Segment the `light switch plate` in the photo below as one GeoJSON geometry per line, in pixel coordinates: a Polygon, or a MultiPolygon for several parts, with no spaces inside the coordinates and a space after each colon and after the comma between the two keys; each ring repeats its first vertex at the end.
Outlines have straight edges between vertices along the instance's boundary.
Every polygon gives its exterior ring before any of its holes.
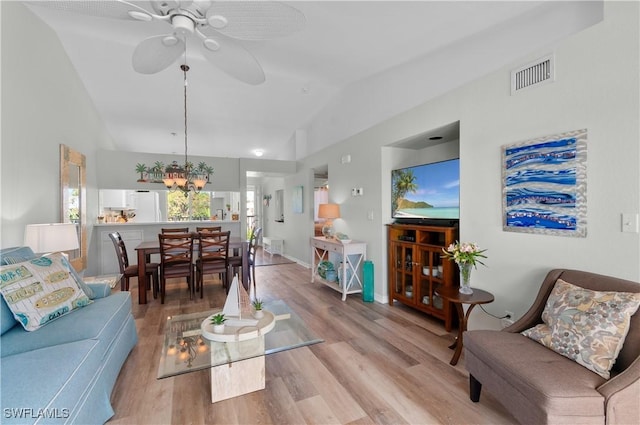
{"type": "Polygon", "coordinates": [[[638,213],[622,213],[622,232],[638,233],[638,213]]]}

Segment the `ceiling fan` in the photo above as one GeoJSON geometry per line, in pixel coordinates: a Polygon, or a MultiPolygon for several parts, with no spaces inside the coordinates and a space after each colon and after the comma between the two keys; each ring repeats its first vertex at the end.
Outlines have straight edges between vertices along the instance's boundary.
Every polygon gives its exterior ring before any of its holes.
{"type": "Polygon", "coordinates": [[[70,0],[66,1],[48,0],[50,1],[27,1],[28,4],[92,16],[126,20],[149,21],[155,20],[165,22],[171,27],[168,33],[149,37],[138,44],[133,53],[132,62],[134,70],[143,74],[152,74],[162,71],[173,63],[185,52],[187,39],[193,36],[201,39],[201,51],[209,61],[229,75],[249,84],[257,85],[265,82],[265,75],[261,66],[253,55],[235,40],[264,40],[288,35],[303,28],[305,21],[305,15],[294,7],[274,1],[226,1],[192,0],[127,1],[123,0],[87,1],[70,0]]]}

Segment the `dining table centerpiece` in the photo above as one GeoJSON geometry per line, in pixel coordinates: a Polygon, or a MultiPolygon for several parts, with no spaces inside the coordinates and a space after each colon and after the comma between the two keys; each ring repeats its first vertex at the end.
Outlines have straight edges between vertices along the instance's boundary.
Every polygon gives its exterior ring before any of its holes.
{"type": "Polygon", "coordinates": [[[443,253],[442,257],[453,261],[457,264],[460,271],[460,285],[459,292],[463,294],[472,294],[473,292],[470,285],[471,269],[473,268],[477,268],[477,264],[486,265],[479,259],[488,258],[484,255],[485,249],[480,249],[477,244],[468,242],[462,242],[456,241],[456,244],[450,244],[446,249],[442,248],[443,253]]]}

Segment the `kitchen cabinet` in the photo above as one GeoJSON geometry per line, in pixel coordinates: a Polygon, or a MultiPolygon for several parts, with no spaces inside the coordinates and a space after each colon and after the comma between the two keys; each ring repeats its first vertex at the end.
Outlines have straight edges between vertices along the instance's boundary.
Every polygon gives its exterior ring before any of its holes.
{"type": "Polygon", "coordinates": [[[103,189],[99,193],[101,209],[120,210],[135,209],[135,198],[132,196],[134,192],[129,190],[103,189]]]}

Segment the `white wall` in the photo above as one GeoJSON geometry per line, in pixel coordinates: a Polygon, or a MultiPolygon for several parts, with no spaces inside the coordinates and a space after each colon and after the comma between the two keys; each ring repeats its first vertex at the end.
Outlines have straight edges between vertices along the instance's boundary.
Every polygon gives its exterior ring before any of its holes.
{"type": "Polygon", "coordinates": [[[307,155],[350,137],[398,114],[411,109],[461,86],[481,76],[497,70],[528,52],[550,44],[602,20],[603,3],[599,1],[575,1],[567,2],[551,1],[544,2],[521,15],[504,23],[468,37],[404,64],[355,82],[341,91],[317,113],[305,130],[308,144],[307,149],[300,149],[295,158],[303,158],[307,155]]]}
{"type": "Polygon", "coordinates": [[[499,72],[446,98],[450,109],[463,109],[461,124],[461,175],[462,207],[461,234],[463,239],[476,241],[489,249],[489,267],[474,272],[476,285],[498,294],[492,310],[499,314],[512,307],[516,315],[522,314],[537,291],[540,280],[550,267],[582,269],[640,281],[640,240],[638,234],[622,233],[620,213],[640,211],[639,161],[640,157],[639,84],[639,48],[638,3],[606,2],[605,21],[556,46],[556,82],[515,96],[509,96],[506,72],[499,72]],[[588,233],[586,238],[557,237],[501,232],[500,149],[502,145],[581,128],[588,129],[587,178],[587,219],[588,233]]]}
{"type": "MultiPolygon", "coordinates": [[[[33,223],[60,222],[59,145],[65,144],[85,155],[87,164],[87,199],[88,239],[90,240],[98,209],[98,195],[96,185],[96,149],[113,149],[113,143],[73,66],[69,61],[55,34],[19,2],[1,2],[2,62],[1,199],[1,247],[22,245],[25,224],[33,223]]],[[[88,271],[95,270],[97,266],[90,244],[88,271]]]]}
{"type": "MultiPolygon", "coordinates": [[[[304,159],[300,173],[325,163],[329,165],[330,192],[332,201],[341,203],[342,220],[336,220],[336,229],[368,243],[368,257],[375,262],[376,299],[385,299],[387,292],[385,223],[389,222],[390,172],[394,168],[394,157],[384,145],[460,120],[461,204],[460,240],[476,242],[488,250],[487,267],[473,272],[473,285],[495,293],[496,301],[485,308],[499,316],[509,309],[519,316],[527,310],[547,270],[556,267],[576,268],[640,281],[640,239],[638,233],[621,233],[621,212],[640,213],[640,178],[638,166],[640,162],[639,41],[638,2],[605,2],[604,21],[558,43],[530,54],[487,76],[376,125],[336,145],[331,146],[304,159]],[[502,232],[500,146],[538,137],[582,128],[588,128],[587,190],[588,216],[588,234],[586,238],[561,237],[502,232]],[[541,56],[554,51],[556,60],[556,82],[513,96],[509,92],[509,71],[541,56]],[[351,198],[349,189],[362,186],[366,196],[351,198]],[[340,164],[340,157],[350,153],[352,160],[351,164],[340,164]],[[375,212],[373,221],[365,220],[369,209],[375,212]]],[[[475,311],[471,326],[499,328],[499,321],[475,311]]],[[[309,239],[308,235],[298,235],[298,245],[309,239]]]]}

